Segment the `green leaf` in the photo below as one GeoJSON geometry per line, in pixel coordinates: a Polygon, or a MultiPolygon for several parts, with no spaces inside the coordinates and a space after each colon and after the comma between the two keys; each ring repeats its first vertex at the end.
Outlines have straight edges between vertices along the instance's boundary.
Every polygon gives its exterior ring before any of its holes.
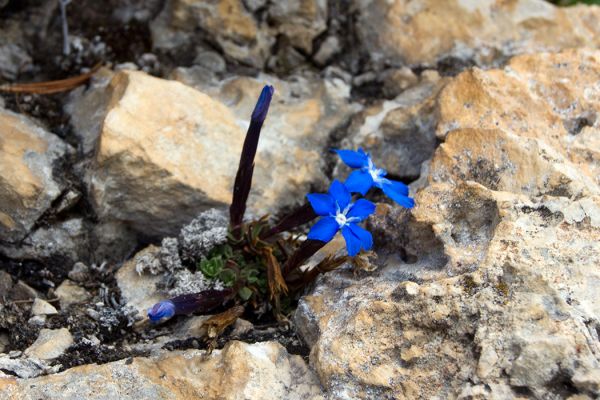
{"type": "Polygon", "coordinates": [[[226,269],[222,270],[219,276],[219,278],[223,283],[226,287],[230,287],[234,285],[236,280],[236,276],[235,272],[230,269],[226,269]]]}
{"type": "Polygon", "coordinates": [[[247,287],[242,287],[238,292],[238,294],[243,301],[247,301],[252,295],[253,294],[252,290],[247,287]]]}
{"type": "Polygon", "coordinates": [[[214,279],[220,274],[224,266],[224,262],[220,255],[212,258],[203,260],[198,264],[198,269],[208,278],[214,279]]]}

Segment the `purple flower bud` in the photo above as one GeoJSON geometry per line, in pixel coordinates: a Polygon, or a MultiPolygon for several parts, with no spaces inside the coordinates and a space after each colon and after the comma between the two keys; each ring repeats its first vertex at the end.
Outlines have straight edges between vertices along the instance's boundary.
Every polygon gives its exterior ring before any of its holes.
{"type": "Polygon", "coordinates": [[[158,322],[163,319],[169,319],[175,315],[175,304],[170,300],[164,300],[157,303],[153,307],[149,308],[147,314],[149,318],[152,322],[158,322]]]}
{"type": "Polygon", "coordinates": [[[252,122],[262,124],[264,121],[268,112],[271,100],[274,93],[274,88],[270,85],[266,85],[262,90],[251,117],[252,122]]]}

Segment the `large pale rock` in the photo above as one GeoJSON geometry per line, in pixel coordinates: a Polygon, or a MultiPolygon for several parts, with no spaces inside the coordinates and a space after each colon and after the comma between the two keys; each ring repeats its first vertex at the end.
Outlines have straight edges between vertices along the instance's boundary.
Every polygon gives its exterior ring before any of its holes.
{"type": "Polygon", "coordinates": [[[572,397],[595,398],[600,396],[600,341],[600,305],[596,291],[600,282],[600,200],[597,169],[600,162],[597,143],[600,132],[596,116],[600,109],[600,53],[584,50],[517,57],[504,70],[468,71],[449,81],[437,99],[437,133],[444,142],[434,155],[424,187],[416,193],[416,208],[410,212],[394,207],[373,217],[370,221],[381,266],[377,273],[363,280],[344,270],[324,276],[310,295],[301,300],[296,316],[297,327],[312,347],[310,359],[329,395],[335,398],[540,398],[555,399],[572,397]],[[574,130],[571,120],[586,119],[574,130]]]}
{"type": "Polygon", "coordinates": [[[105,400],[121,398],[145,400],[150,399],[270,399],[323,399],[322,390],[313,372],[309,370],[300,356],[289,355],[281,345],[271,342],[250,344],[231,342],[222,350],[215,350],[208,358],[203,352],[195,350],[167,353],[151,358],[135,358],[128,361],[124,360],[101,365],[89,365],[73,368],[62,373],[28,380],[0,379],[0,394],[3,399],[11,400],[22,399],[82,399],[105,400]]]}
{"type": "MultiPolygon", "coordinates": [[[[246,125],[256,101],[256,97],[265,83],[274,85],[275,93],[268,117],[263,127],[256,157],[252,189],[248,203],[249,210],[258,215],[276,212],[278,208],[302,203],[311,186],[317,184],[325,187],[328,147],[332,133],[348,119],[352,113],[358,110],[358,106],[349,102],[350,92],[349,88],[342,80],[296,76],[285,81],[269,75],[260,75],[257,79],[242,77],[224,81],[216,85],[205,84],[193,80],[182,73],[175,76],[198,88],[228,106],[237,119],[237,123],[246,125]]],[[[237,156],[242,149],[231,148],[231,152],[237,156]]]]}
{"type": "Polygon", "coordinates": [[[376,64],[423,66],[433,66],[439,61],[449,57],[474,61],[482,65],[491,64],[511,55],[548,50],[554,51],[574,47],[589,46],[596,47],[600,46],[600,6],[583,6],[559,8],[543,0],[520,0],[508,1],[486,0],[450,0],[446,1],[430,0],[356,0],[355,4],[358,9],[358,20],[357,27],[362,46],[376,64]]]}
{"type": "Polygon", "coordinates": [[[140,72],[118,72],[110,81],[102,75],[89,92],[79,98],[79,108],[72,107],[74,126],[84,142],[84,152],[94,155],[85,175],[91,200],[102,221],[128,224],[143,234],[158,235],[173,234],[202,211],[213,206],[227,206],[231,201],[233,182],[251,113],[263,85],[269,83],[275,85],[275,96],[260,139],[248,209],[253,215],[263,215],[300,203],[312,185],[325,186],[327,149],[332,133],[360,107],[351,103],[349,87],[339,79],[296,76],[286,81],[264,74],[256,78],[238,78],[214,83],[198,82],[186,69],[179,69],[173,77],[185,83],[157,79],[140,72]]]}
{"type": "Polygon", "coordinates": [[[87,179],[90,197],[101,219],[124,221],[146,234],[162,234],[172,232],[206,208],[227,203],[231,200],[231,190],[245,131],[227,107],[204,94],[177,82],[158,79],[140,72],[126,71],[116,74],[105,89],[110,97],[104,115],[93,166],[88,171],[87,179]]]}
{"type": "Polygon", "coordinates": [[[54,173],[53,168],[57,160],[64,156],[69,150],[69,146],[57,137],[26,117],[9,111],[0,109],[0,169],[2,173],[0,177],[0,240],[10,242],[16,242],[25,237],[36,221],[50,206],[53,200],[59,196],[65,186],[54,173]]]}

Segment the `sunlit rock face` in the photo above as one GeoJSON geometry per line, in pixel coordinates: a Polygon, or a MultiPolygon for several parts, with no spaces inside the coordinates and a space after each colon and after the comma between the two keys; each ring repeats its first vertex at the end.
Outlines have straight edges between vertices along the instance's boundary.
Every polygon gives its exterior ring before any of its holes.
{"type": "Polygon", "coordinates": [[[600,394],[597,330],[600,326],[600,303],[596,294],[600,279],[600,202],[598,177],[600,125],[595,116],[600,110],[600,52],[581,50],[516,57],[504,69],[484,71],[475,68],[450,80],[436,99],[437,134],[443,142],[433,156],[426,179],[421,180],[415,198],[417,207],[410,213],[395,207],[381,210],[370,224],[376,239],[380,268],[378,274],[360,280],[347,271],[326,275],[309,295],[302,299],[295,318],[306,340],[312,345],[311,362],[328,392],[342,398],[413,398],[418,397],[513,398],[525,394],[539,398],[561,398],[577,394],[593,398],[600,394]]]}
{"type": "Polygon", "coordinates": [[[0,108],[0,169],[2,173],[0,177],[0,241],[11,242],[18,242],[26,236],[37,220],[51,205],[54,200],[59,197],[65,187],[60,170],[54,171],[59,161],[71,151],[70,147],[59,138],[47,131],[43,127],[27,117],[0,108]]]}
{"type": "Polygon", "coordinates": [[[545,51],[555,51],[575,47],[598,47],[600,43],[600,8],[581,6],[569,8],[558,8],[543,0],[520,0],[508,1],[486,0],[450,0],[446,1],[426,0],[415,1],[403,0],[355,0],[359,15],[357,27],[362,46],[374,64],[382,66],[387,65],[433,66],[440,62],[442,67],[455,59],[485,65],[501,62],[512,55],[545,51]]]}

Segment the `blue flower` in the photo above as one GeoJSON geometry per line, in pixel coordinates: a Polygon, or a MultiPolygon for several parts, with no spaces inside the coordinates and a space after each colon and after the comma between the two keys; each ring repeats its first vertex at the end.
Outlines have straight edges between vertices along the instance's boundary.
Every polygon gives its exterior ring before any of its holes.
{"type": "Polygon", "coordinates": [[[384,193],[398,204],[406,208],[410,208],[414,207],[414,200],[408,196],[409,192],[408,186],[403,183],[385,178],[387,172],[383,169],[377,168],[373,163],[370,155],[359,148],[358,151],[348,150],[334,150],[346,165],[357,170],[351,173],[345,183],[346,186],[350,192],[365,195],[370,188],[374,186],[383,190],[384,193]]]}
{"type": "Polygon", "coordinates": [[[366,251],[371,250],[373,243],[372,235],[366,230],[360,227],[358,223],[362,221],[375,211],[375,204],[365,199],[359,199],[355,203],[351,203],[352,198],[350,193],[346,186],[337,180],[334,180],[330,187],[328,194],[308,194],[307,197],[312,207],[316,214],[322,217],[311,229],[308,234],[308,239],[329,242],[340,229],[346,243],[348,254],[353,257],[360,252],[361,248],[366,251]]]}
{"type": "Polygon", "coordinates": [[[170,300],[163,300],[156,304],[152,307],[148,309],[147,314],[149,318],[152,322],[158,322],[164,319],[169,319],[175,315],[175,304],[170,300]]]}

